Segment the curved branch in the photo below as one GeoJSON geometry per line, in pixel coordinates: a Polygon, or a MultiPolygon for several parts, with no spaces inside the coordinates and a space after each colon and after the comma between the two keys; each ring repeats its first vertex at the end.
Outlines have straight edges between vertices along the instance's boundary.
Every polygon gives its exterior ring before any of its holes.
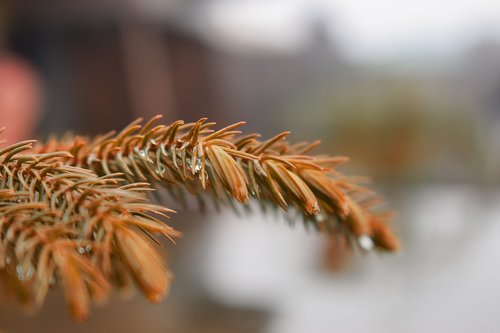
{"type": "Polygon", "coordinates": [[[81,320],[87,317],[90,301],[102,302],[106,299],[112,287],[126,288],[132,278],[150,301],[157,301],[167,293],[171,278],[170,273],[158,251],[145,237],[161,234],[169,238],[175,237],[179,234],[157,218],[172,211],[164,207],[149,204],[145,192],[151,190],[143,183],[127,185],[117,174],[108,174],[100,177],[88,170],[64,164],[72,156],[67,152],[57,152],[30,154],[18,154],[30,150],[33,142],[27,141],[0,150],[0,272],[5,275],[18,277],[14,290],[27,305],[38,307],[43,303],[48,290],[53,284],[62,285],[69,309],[75,319],[81,320]]]}
{"type": "Polygon", "coordinates": [[[338,165],[347,162],[346,158],[309,154],[320,142],[291,144],[284,140],[290,132],[285,132],[265,141],[259,141],[259,134],[241,135],[239,129],[245,122],[237,123],[218,130],[211,129],[215,124],[203,118],[194,123],[185,124],[179,120],[167,126],[154,124],[162,116],[156,116],[142,127],[140,118],[117,134],[111,133],[94,138],[68,136],[59,140],[54,139],[36,148],[40,152],[50,152],[56,150],[67,150],[74,156],[66,158],[65,163],[93,170],[99,175],[106,175],[118,172],[123,173],[129,181],[147,181],[160,184],[167,188],[182,187],[199,197],[202,193],[210,193],[220,201],[233,200],[245,204],[252,198],[280,207],[286,211],[292,207],[301,212],[306,225],[310,224],[318,229],[339,234],[355,242],[362,250],[369,250],[374,247],[387,251],[396,251],[400,245],[387,225],[388,213],[378,211],[379,200],[373,192],[359,185],[356,179],[344,176],[335,169],[338,165]]]}

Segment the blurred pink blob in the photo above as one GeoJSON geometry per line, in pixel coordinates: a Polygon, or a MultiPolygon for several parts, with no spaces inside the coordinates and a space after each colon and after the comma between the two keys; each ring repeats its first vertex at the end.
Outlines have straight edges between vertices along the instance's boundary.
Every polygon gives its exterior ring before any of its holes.
{"type": "Polygon", "coordinates": [[[5,132],[1,136],[2,140],[7,140],[8,143],[12,143],[32,137],[34,130],[39,118],[41,99],[41,92],[39,79],[37,74],[31,65],[15,56],[9,55],[2,55],[0,58],[0,127],[6,127],[5,132]]]}

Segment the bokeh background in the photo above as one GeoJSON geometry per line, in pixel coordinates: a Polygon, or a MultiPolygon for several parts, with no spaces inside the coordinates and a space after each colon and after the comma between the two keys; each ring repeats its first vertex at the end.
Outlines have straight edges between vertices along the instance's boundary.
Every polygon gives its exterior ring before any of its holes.
{"type": "Polygon", "coordinates": [[[171,221],[186,234],[175,247],[167,244],[165,249],[177,277],[170,297],[158,305],[150,305],[138,295],[127,301],[114,297],[104,308],[94,308],[91,318],[81,325],[71,322],[59,291],[53,292],[40,312],[27,316],[10,299],[0,302],[0,332],[260,332],[271,333],[390,332],[500,332],[500,276],[500,2],[493,0],[396,1],[324,0],[80,0],[67,1],[0,0],[0,125],[9,128],[2,136],[10,142],[69,131],[92,135],[119,128],[136,118],[163,114],[166,122],[182,119],[189,121],[205,116],[223,125],[246,119],[246,130],[260,132],[266,137],[291,129],[293,141],[323,139],[320,151],[352,157],[344,173],[369,175],[391,207],[399,213],[393,224],[403,242],[403,251],[395,255],[348,253],[345,249],[299,227],[289,229],[280,214],[258,212],[238,216],[232,212],[200,214],[194,204],[184,208],[165,202],[182,212],[171,221]]]}

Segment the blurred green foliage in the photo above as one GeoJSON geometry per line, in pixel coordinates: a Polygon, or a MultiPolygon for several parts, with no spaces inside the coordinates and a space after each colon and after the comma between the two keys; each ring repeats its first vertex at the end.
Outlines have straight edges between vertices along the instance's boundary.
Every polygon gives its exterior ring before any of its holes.
{"type": "Polygon", "coordinates": [[[301,108],[311,112],[302,112],[295,106],[293,123],[309,125],[297,129],[302,137],[311,137],[310,133],[323,138],[323,149],[351,157],[351,170],[371,175],[379,180],[390,182],[449,181],[477,181],[481,179],[485,166],[485,159],[478,133],[479,125],[473,112],[469,112],[446,96],[438,94],[433,88],[418,82],[401,78],[382,79],[379,78],[332,87],[332,91],[324,91],[318,94],[313,94],[299,103],[301,108]]]}

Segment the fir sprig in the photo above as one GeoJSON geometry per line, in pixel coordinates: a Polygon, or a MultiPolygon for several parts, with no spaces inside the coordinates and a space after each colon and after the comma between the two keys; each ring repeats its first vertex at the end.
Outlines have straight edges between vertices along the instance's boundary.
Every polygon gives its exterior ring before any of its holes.
{"type": "Polygon", "coordinates": [[[243,135],[238,129],[246,123],[241,122],[216,130],[211,129],[216,124],[203,118],[194,123],[175,122],[169,125],[154,125],[162,116],[156,116],[142,126],[140,118],[117,134],[113,132],[94,138],[67,136],[61,140],[53,139],[37,148],[40,152],[49,152],[62,149],[70,152],[72,156],[65,163],[91,169],[99,175],[106,175],[118,172],[123,173],[130,182],[145,181],[159,184],[169,189],[181,187],[198,197],[210,192],[220,203],[232,200],[245,204],[252,198],[280,207],[284,210],[296,209],[302,213],[305,222],[319,229],[340,234],[356,242],[364,251],[374,247],[392,252],[398,248],[398,242],[386,224],[390,215],[378,209],[382,201],[370,190],[358,184],[363,178],[346,177],[336,170],[337,165],[347,162],[348,158],[310,154],[320,142],[289,144],[286,139],[290,132],[284,132],[264,141],[259,140],[260,134],[243,135]]]}
{"type": "Polygon", "coordinates": [[[0,150],[0,270],[16,276],[20,282],[11,291],[16,292],[26,305],[37,307],[42,304],[50,285],[61,284],[72,315],[80,320],[87,316],[90,301],[104,302],[113,286],[128,288],[132,278],[141,291],[152,301],[157,301],[167,293],[171,275],[160,254],[147,238],[152,238],[156,234],[162,234],[170,238],[178,236],[176,232],[157,218],[172,211],[161,206],[149,204],[145,192],[150,190],[144,183],[126,184],[120,176],[115,174],[98,177],[92,171],[63,164],[62,160],[70,156],[68,152],[55,152],[44,154],[19,154],[30,150],[32,141],[25,141],[0,150]]]}
{"type": "Polygon", "coordinates": [[[238,129],[245,123],[241,122],[216,130],[212,129],[215,125],[204,118],[194,123],[175,122],[169,125],[155,125],[160,115],[143,125],[137,120],[118,133],[113,132],[93,138],[69,135],[34,145],[35,141],[20,142],[0,150],[0,274],[10,291],[15,292],[24,303],[36,307],[42,304],[48,290],[53,284],[62,286],[72,315],[78,320],[87,317],[90,301],[103,302],[114,287],[128,291],[133,281],[150,301],[157,302],[167,293],[172,276],[155,244],[158,234],[171,239],[180,235],[165,223],[166,214],[171,213],[170,209],[150,203],[147,193],[152,190],[149,184],[162,186],[172,191],[186,190],[201,200],[208,195],[214,198],[215,202],[248,204],[251,199],[282,209],[289,214],[291,210],[300,212],[306,226],[311,225],[328,235],[344,236],[350,243],[364,250],[396,251],[399,245],[387,223],[390,214],[378,210],[381,200],[370,190],[360,185],[362,178],[346,177],[337,170],[337,166],[347,162],[347,158],[310,154],[320,142],[291,144],[286,141],[288,131],[262,141],[258,134],[243,135],[238,129]]]}

